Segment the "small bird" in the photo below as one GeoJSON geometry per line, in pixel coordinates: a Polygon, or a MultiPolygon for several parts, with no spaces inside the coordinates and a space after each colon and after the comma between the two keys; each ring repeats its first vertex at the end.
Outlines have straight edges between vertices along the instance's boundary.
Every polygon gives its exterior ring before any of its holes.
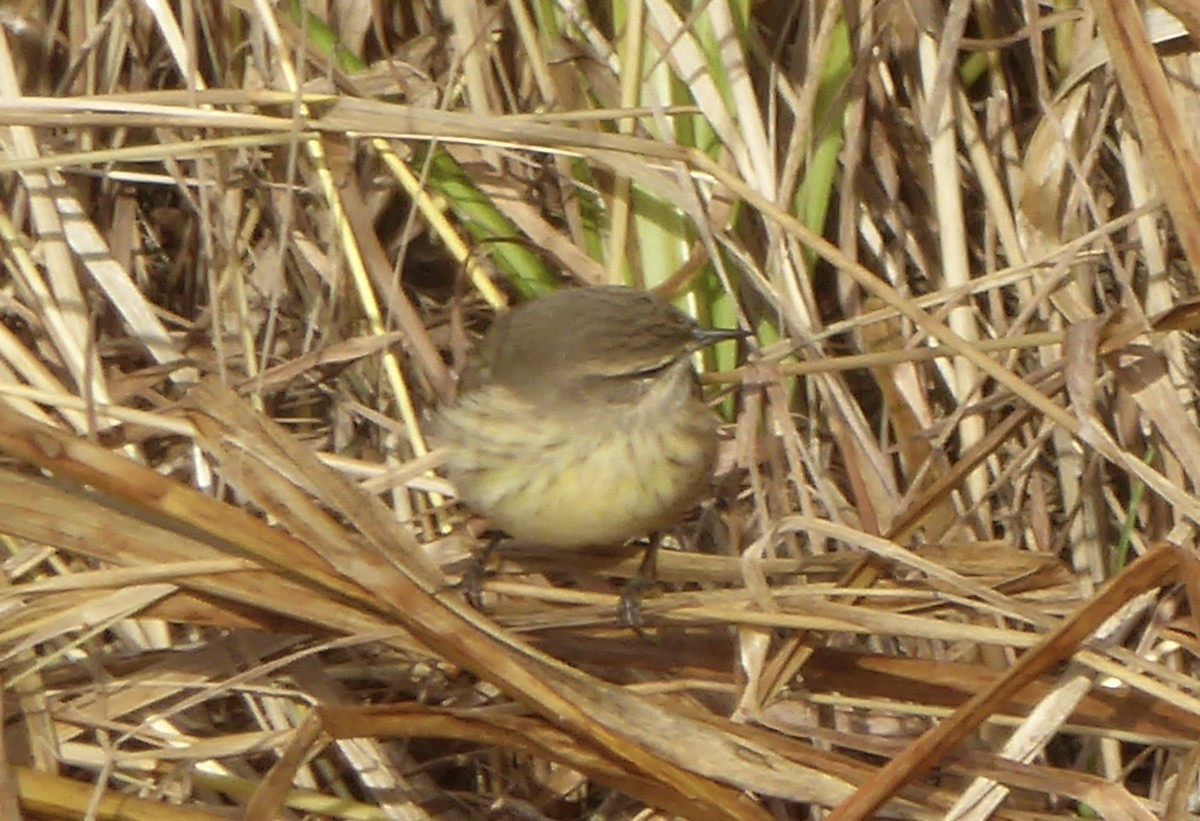
{"type": "Polygon", "coordinates": [[[462,376],[458,401],[442,411],[437,429],[448,448],[447,474],[467,506],[519,541],[555,548],[573,549],[620,544],[672,525],[710,489],[717,439],[718,419],[702,400],[691,354],[718,341],[745,336],[740,330],[706,330],[666,301],[649,293],[615,285],[557,291],[498,316],[462,376]]]}

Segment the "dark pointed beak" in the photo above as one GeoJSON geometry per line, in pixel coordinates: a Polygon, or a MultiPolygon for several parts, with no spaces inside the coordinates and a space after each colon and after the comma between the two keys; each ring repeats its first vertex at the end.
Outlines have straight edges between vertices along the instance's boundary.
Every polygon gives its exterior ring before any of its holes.
{"type": "Polygon", "coordinates": [[[750,331],[739,329],[715,329],[697,328],[691,333],[698,349],[708,347],[721,341],[746,338],[751,335],[750,331]]]}

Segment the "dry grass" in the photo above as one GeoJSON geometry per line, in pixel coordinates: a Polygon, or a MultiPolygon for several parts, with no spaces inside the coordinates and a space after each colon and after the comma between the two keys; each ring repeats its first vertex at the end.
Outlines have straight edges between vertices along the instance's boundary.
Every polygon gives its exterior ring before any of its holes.
{"type": "Polygon", "coordinates": [[[1194,147],[1197,68],[1179,26],[1158,11],[1143,24],[1124,0],[1042,14],[1038,4],[796,3],[588,3],[568,27],[561,2],[314,3],[314,17],[253,0],[193,4],[17,2],[4,5],[0,41],[0,238],[4,252],[0,344],[0,530],[5,536],[0,671],[6,730],[0,750],[0,818],[633,818],[641,811],[696,818],[861,818],[877,811],[905,818],[1194,817],[1200,768],[1194,525],[1200,521],[1200,438],[1187,336],[1197,328],[1200,180],[1194,147]],[[666,591],[644,602],[647,638],[615,625],[617,591],[638,557],[506,551],[477,614],[453,587],[475,542],[422,431],[492,307],[543,291],[561,280],[625,282],[674,294],[706,322],[754,328],[757,343],[708,362],[730,424],[714,500],[683,525],[659,566],[666,591]]]}

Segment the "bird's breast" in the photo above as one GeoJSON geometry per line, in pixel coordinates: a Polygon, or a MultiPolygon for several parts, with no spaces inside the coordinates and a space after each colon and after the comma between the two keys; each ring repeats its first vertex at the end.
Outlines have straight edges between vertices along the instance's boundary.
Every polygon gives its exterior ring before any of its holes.
{"type": "Polygon", "coordinates": [[[447,471],[467,504],[518,540],[559,547],[617,544],[672,524],[709,489],[716,446],[716,419],[685,383],[673,391],[647,391],[638,401],[562,411],[525,407],[523,413],[496,411],[501,405],[514,412],[513,397],[488,397],[477,391],[447,415],[447,430],[458,429],[447,471]]]}

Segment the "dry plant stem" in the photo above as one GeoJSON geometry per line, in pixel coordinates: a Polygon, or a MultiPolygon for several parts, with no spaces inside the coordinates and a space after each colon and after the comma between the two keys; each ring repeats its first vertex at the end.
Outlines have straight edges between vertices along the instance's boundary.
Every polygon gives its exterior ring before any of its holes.
{"type": "Polygon", "coordinates": [[[1163,816],[1168,821],[1182,820],[1188,818],[1188,804],[1200,771],[1200,744],[1193,744],[1176,774],[1176,783],[1168,801],[1163,816]]]}
{"type": "Polygon", "coordinates": [[[669,798],[653,780],[635,774],[598,750],[547,724],[540,718],[497,711],[483,713],[462,709],[447,709],[410,704],[360,707],[321,707],[315,714],[323,730],[335,739],[371,738],[384,739],[442,738],[457,739],[475,744],[520,751],[537,756],[560,761],[598,781],[611,785],[628,794],[651,798],[649,803],[658,804],[669,798]]]}
{"type": "MultiPolygon", "coordinates": [[[[911,715],[943,719],[975,693],[992,683],[996,672],[973,664],[878,657],[860,657],[819,648],[804,674],[813,704],[862,709],[896,709],[895,693],[904,693],[909,703],[901,708],[911,715]]],[[[1125,688],[1114,690],[1100,689],[1088,695],[1066,725],[1068,733],[1096,737],[1110,736],[1137,744],[1156,744],[1179,749],[1190,747],[1200,732],[1200,719],[1192,712],[1159,699],[1125,688]]],[[[1048,697],[1053,682],[1042,678],[1015,695],[1004,712],[991,715],[988,722],[1003,726],[1016,726],[1024,720],[1023,716],[1048,697]]],[[[876,753],[872,748],[854,746],[862,751],[876,753]]]]}
{"type": "Polygon", "coordinates": [[[1192,0],[1162,0],[1158,4],[1168,11],[1184,25],[1193,40],[1200,42],[1200,7],[1192,0]]]}
{"type": "Polygon", "coordinates": [[[966,703],[952,716],[925,733],[884,767],[850,799],[837,807],[828,817],[829,821],[848,821],[870,817],[896,790],[934,766],[990,714],[1001,708],[1012,695],[1075,651],[1110,616],[1133,597],[1162,584],[1177,574],[1195,574],[1195,558],[1173,546],[1159,546],[1130,565],[1092,600],[1020,658],[1008,672],[966,703]]]}
{"type": "Polygon", "coordinates": [[[339,186],[342,191],[346,218],[359,242],[359,248],[366,268],[377,290],[384,300],[385,314],[391,324],[400,326],[407,338],[414,357],[420,364],[440,401],[448,401],[453,392],[450,374],[416,309],[400,285],[400,277],[392,273],[392,267],[373,227],[363,196],[353,172],[345,169],[338,169],[342,172],[339,186]]]}
{"type": "Polygon", "coordinates": [[[247,803],[244,818],[248,821],[269,821],[279,817],[285,805],[288,792],[292,789],[296,773],[309,756],[322,734],[323,723],[316,713],[309,713],[290,738],[287,746],[247,803]]]}
{"type": "MultiPolygon", "coordinates": [[[[20,808],[18,802],[18,791],[16,787],[14,769],[9,759],[7,747],[2,737],[0,737],[0,821],[20,821],[21,817],[20,808]]],[[[0,710],[4,705],[4,690],[0,688],[0,710]]]]}
{"type": "MultiPolygon", "coordinates": [[[[1013,788],[1045,795],[1055,795],[1106,810],[1098,817],[1128,821],[1154,821],[1145,805],[1132,796],[1119,784],[1114,784],[1099,776],[1039,765],[1018,763],[993,754],[974,751],[958,752],[946,766],[949,773],[974,777],[992,777],[1013,788]]],[[[813,738],[835,746],[844,745],[876,757],[891,758],[900,750],[899,744],[868,735],[817,731],[812,733],[813,738]]],[[[947,787],[929,797],[928,804],[938,801],[948,810],[954,799],[944,800],[956,787],[947,787]]],[[[1002,808],[990,817],[1000,819],[1026,819],[1031,817],[1019,811],[1002,808]]],[[[1063,817],[1054,815],[1035,815],[1036,820],[1063,817]]],[[[944,809],[939,818],[945,821],[946,813],[944,809]]],[[[906,789],[911,791],[915,785],[911,785],[906,789]]]]}
{"type": "Polygon", "coordinates": [[[1161,62],[1147,34],[1141,11],[1133,0],[1102,0],[1093,6],[1099,28],[1104,36],[1123,96],[1129,107],[1146,155],[1176,228],[1176,233],[1194,276],[1200,275],[1200,168],[1191,134],[1184,125],[1184,119],[1169,88],[1161,62]]]}
{"type": "MultiPolygon", "coordinates": [[[[812,633],[805,631],[788,636],[777,652],[773,654],[760,677],[758,695],[758,708],[762,708],[799,676],[801,671],[808,662],[817,648],[817,642],[812,633]]],[[[838,584],[842,587],[865,589],[871,586],[878,578],[883,563],[878,557],[866,556],[840,578],[838,584]]],[[[850,602],[849,596],[840,601],[850,602]]]]}
{"type": "Polygon", "coordinates": [[[228,815],[204,812],[190,807],[175,805],[165,807],[163,803],[104,790],[99,800],[95,803],[96,787],[63,777],[39,772],[24,768],[17,768],[16,778],[21,804],[31,818],[36,814],[52,818],[95,818],[104,821],[146,821],[165,818],[171,821],[228,821],[228,815]]]}
{"type": "MultiPolygon", "coordinates": [[[[1029,762],[1044,749],[1052,737],[1062,731],[1067,718],[1077,710],[1093,687],[1094,677],[1078,669],[1071,670],[1056,685],[1052,693],[1039,702],[997,752],[1002,757],[1016,761],[1029,762]]],[[[1001,785],[994,776],[979,777],[963,792],[947,816],[948,821],[982,821],[989,817],[1010,792],[1010,785],[1001,785]]],[[[1129,627],[1143,616],[1147,607],[1153,604],[1155,593],[1151,591],[1138,598],[1103,626],[1104,633],[1096,637],[1101,642],[1112,643],[1120,640],[1119,636],[1127,633],[1129,627]]],[[[1153,817],[1144,809],[1135,808],[1136,815],[1152,821],[1153,817]]],[[[1127,801],[1135,803],[1130,795],[1127,801]]],[[[1123,786],[1113,785],[1123,791],[1123,786]]]]}
{"type": "Polygon", "coordinates": [[[885,538],[898,543],[905,543],[921,525],[926,515],[939,501],[955,489],[963,477],[997,451],[1002,444],[1033,416],[1031,409],[1023,407],[1011,413],[999,424],[992,427],[984,438],[974,444],[970,451],[952,465],[950,470],[936,478],[914,503],[892,525],[885,538]]]}
{"type": "MultiPolygon", "coordinates": [[[[951,470],[936,479],[914,504],[892,526],[884,538],[902,545],[920,525],[929,511],[954,488],[958,486],[959,481],[992,453],[1014,432],[1033,415],[1029,408],[1021,408],[1007,417],[952,466],[951,470]]],[[[764,705],[798,675],[814,649],[811,638],[803,633],[788,638],[766,668],[760,682],[759,705],[764,705]]],[[[878,579],[885,562],[877,556],[865,556],[840,579],[839,584],[844,587],[868,588],[878,579]]]]}

